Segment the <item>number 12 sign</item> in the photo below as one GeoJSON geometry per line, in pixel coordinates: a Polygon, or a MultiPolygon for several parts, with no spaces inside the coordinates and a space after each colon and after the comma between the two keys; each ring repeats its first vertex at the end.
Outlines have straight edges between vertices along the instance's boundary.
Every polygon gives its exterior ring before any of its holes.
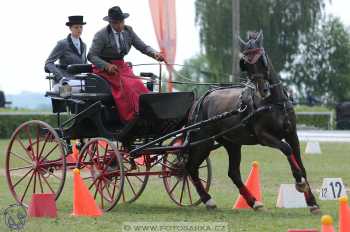
{"type": "Polygon", "coordinates": [[[341,178],[324,178],[323,181],[322,187],[320,191],[320,200],[336,200],[343,196],[346,196],[346,189],[341,178]]]}

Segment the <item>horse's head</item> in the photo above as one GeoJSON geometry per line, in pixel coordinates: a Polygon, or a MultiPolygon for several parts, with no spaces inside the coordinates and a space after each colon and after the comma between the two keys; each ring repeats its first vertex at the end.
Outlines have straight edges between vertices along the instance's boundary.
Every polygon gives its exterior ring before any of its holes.
{"type": "Polygon", "coordinates": [[[263,41],[263,33],[261,32],[257,33],[253,32],[255,33],[250,33],[248,37],[248,41],[246,42],[239,38],[240,50],[241,51],[240,66],[241,70],[247,72],[249,79],[255,83],[259,94],[264,99],[270,96],[269,77],[268,73],[269,71],[268,59],[264,49],[262,45],[263,41]]]}

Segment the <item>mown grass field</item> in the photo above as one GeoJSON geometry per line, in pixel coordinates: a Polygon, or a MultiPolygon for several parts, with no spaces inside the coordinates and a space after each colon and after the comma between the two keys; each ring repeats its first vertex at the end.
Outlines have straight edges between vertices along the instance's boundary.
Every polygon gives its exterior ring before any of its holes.
{"type": "MultiPolygon", "coordinates": [[[[272,149],[260,146],[244,147],[241,168],[243,178],[248,175],[252,161],[256,160],[260,162],[263,193],[263,201],[267,209],[267,212],[255,212],[251,210],[232,210],[232,206],[239,192],[227,176],[227,156],[222,149],[212,153],[211,157],[213,165],[213,182],[210,192],[219,207],[216,211],[207,211],[203,205],[191,208],[179,208],[170,200],[164,189],[162,179],[153,176],[142,196],[134,203],[127,205],[119,205],[99,218],[79,218],[70,216],[72,209],[72,178],[67,178],[66,184],[63,193],[57,203],[58,211],[58,219],[30,219],[27,223],[24,231],[43,231],[47,232],[70,231],[121,231],[123,222],[128,222],[132,221],[143,222],[179,221],[184,222],[224,222],[228,223],[230,231],[263,232],[272,232],[285,231],[289,228],[320,228],[320,216],[311,215],[307,209],[275,209],[279,185],[283,183],[294,183],[287,161],[281,153],[272,149]]],[[[349,170],[350,164],[350,144],[338,144],[322,143],[321,147],[323,152],[321,156],[303,155],[305,165],[308,171],[309,180],[317,199],[319,194],[318,190],[321,186],[324,177],[342,177],[345,184],[350,183],[350,174],[349,170]]],[[[1,173],[0,180],[0,209],[4,209],[14,201],[8,190],[7,184],[3,173],[5,148],[9,140],[0,140],[0,151],[1,149],[0,164],[1,173]]],[[[319,201],[323,213],[332,215],[336,222],[338,218],[338,201],[319,201]]],[[[0,223],[0,231],[9,231],[1,218],[0,223]]]]}

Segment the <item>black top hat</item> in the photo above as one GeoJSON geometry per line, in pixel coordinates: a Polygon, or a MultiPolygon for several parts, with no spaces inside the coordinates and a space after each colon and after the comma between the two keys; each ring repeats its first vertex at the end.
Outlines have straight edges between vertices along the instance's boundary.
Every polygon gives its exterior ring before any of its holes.
{"type": "Polygon", "coordinates": [[[108,11],[108,16],[105,16],[103,19],[103,20],[108,21],[113,21],[122,20],[130,16],[129,15],[128,13],[123,13],[120,7],[119,6],[115,6],[111,8],[108,11]]]}
{"type": "Polygon", "coordinates": [[[85,25],[86,23],[87,22],[83,22],[83,16],[75,15],[77,16],[70,16],[68,17],[69,21],[69,22],[66,23],[66,26],[79,25],[85,25]]]}

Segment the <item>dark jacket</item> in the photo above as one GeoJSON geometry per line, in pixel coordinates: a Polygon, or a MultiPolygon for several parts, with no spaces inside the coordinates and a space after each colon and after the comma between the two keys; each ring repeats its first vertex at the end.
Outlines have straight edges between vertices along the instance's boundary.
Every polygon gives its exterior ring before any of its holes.
{"type": "Polygon", "coordinates": [[[143,53],[151,57],[152,57],[156,51],[152,48],[144,43],[136,34],[130,26],[125,26],[125,30],[123,32],[123,37],[127,45],[126,54],[121,54],[117,46],[113,32],[110,25],[108,25],[96,33],[94,37],[93,41],[88,54],[88,60],[99,68],[104,69],[111,60],[115,60],[122,59],[129,51],[132,45],[138,50],[143,53]]]}
{"type": "Polygon", "coordinates": [[[57,42],[57,44],[50,54],[48,58],[45,63],[45,70],[55,75],[57,81],[63,77],[70,75],[65,72],[65,67],[72,64],[83,64],[87,63],[86,52],[86,45],[80,38],[80,50],[81,48],[80,55],[73,43],[70,35],[64,39],[57,42]],[[58,60],[61,67],[56,67],[55,62],[58,60]]]}

